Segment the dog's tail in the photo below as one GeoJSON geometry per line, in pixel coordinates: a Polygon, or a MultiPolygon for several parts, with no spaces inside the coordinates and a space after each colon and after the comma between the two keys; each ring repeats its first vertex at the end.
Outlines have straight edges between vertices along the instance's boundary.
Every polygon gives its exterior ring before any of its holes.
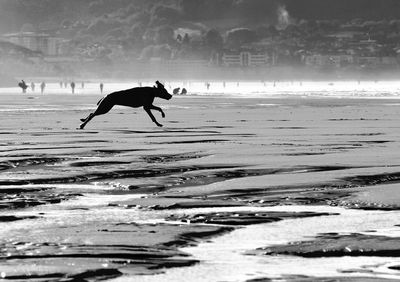
{"type": "Polygon", "coordinates": [[[97,104],[98,105],[106,98],[104,97],[98,101],[97,104]]]}

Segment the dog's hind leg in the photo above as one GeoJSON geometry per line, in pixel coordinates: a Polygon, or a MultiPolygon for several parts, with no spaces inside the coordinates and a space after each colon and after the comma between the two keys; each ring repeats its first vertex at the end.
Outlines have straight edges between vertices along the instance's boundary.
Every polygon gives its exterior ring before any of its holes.
{"type": "Polygon", "coordinates": [[[89,119],[92,114],[93,116],[93,113],[91,113],[85,118],[80,119],[80,121],[84,122],[88,119],[89,119]]]}
{"type": "Polygon", "coordinates": [[[84,129],[84,128],[88,122],[96,116],[105,114],[109,112],[112,108],[114,105],[113,103],[105,102],[107,101],[103,99],[100,103],[98,107],[94,113],[89,114],[89,115],[86,119],[80,120],[83,122],[80,126],[80,129],[84,129]]]}
{"type": "Polygon", "coordinates": [[[82,123],[83,122],[80,126],[80,129],[84,129],[85,125],[95,116],[95,113],[91,113],[86,119],[81,119],[82,123]]]}

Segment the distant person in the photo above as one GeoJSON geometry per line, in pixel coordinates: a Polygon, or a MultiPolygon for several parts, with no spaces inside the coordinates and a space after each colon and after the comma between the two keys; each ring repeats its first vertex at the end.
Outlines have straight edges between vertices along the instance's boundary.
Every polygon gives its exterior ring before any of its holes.
{"type": "Polygon", "coordinates": [[[22,89],[22,93],[26,93],[26,90],[28,87],[25,82],[24,80],[20,80],[22,81],[18,83],[18,86],[22,89]]]}
{"type": "Polygon", "coordinates": [[[63,82],[61,81],[59,83],[61,89],[63,86],[63,82]]]}
{"type": "Polygon", "coordinates": [[[208,91],[210,87],[210,83],[208,82],[207,81],[206,86],[206,87],[208,91]]]}
{"type": "Polygon", "coordinates": [[[180,87],[173,89],[173,94],[175,95],[179,93],[180,87]]]}
{"type": "Polygon", "coordinates": [[[182,95],[186,95],[187,93],[187,92],[186,88],[183,88],[180,94],[182,95]]]}
{"type": "Polygon", "coordinates": [[[35,85],[32,81],[31,83],[31,91],[34,92],[35,92],[35,85]]]}
{"type": "Polygon", "coordinates": [[[139,87],[142,87],[142,82],[138,82],[139,87]]]}
{"type": "Polygon", "coordinates": [[[223,88],[227,87],[226,86],[226,82],[224,80],[223,82],[223,88]]]}
{"type": "Polygon", "coordinates": [[[75,83],[72,81],[70,84],[72,90],[72,94],[76,93],[75,92],[75,83]]]}
{"type": "Polygon", "coordinates": [[[83,82],[81,82],[81,88],[84,89],[85,85],[85,83],[83,82]]]}
{"type": "Polygon", "coordinates": [[[100,83],[100,89],[102,95],[103,93],[104,84],[102,83],[100,83]]]}
{"type": "Polygon", "coordinates": [[[43,81],[40,85],[41,90],[41,94],[43,94],[46,86],[45,82],[43,81]]]}

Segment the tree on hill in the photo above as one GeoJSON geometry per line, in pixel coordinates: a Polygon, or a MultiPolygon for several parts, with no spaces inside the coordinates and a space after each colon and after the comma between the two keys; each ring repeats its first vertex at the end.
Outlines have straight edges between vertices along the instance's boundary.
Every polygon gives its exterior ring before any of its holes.
{"type": "Polygon", "coordinates": [[[234,48],[238,48],[242,46],[243,45],[248,44],[253,42],[257,39],[256,34],[255,32],[247,28],[237,28],[231,30],[227,32],[226,38],[226,42],[229,47],[234,48]]]}
{"type": "Polygon", "coordinates": [[[213,50],[218,50],[222,49],[223,45],[223,38],[219,31],[215,29],[209,29],[211,30],[207,31],[204,37],[204,39],[205,45],[213,50]]]}

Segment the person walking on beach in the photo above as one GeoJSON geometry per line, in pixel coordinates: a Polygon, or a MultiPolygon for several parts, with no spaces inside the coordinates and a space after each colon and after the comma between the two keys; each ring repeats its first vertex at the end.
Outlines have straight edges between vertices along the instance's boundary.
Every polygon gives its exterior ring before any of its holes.
{"type": "Polygon", "coordinates": [[[46,86],[45,82],[43,81],[40,85],[41,90],[41,94],[43,94],[46,86]]]}
{"type": "Polygon", "coordinates": [[[85,84],[82,80],[81,84],[81,88],[84,89],[85,84]]]}
{"type": "Polygon", "coordinates": [[[32,81],[31,83],[31,91],[34,92],[35,92],[35,85],[32,81]]]}
{"type": "Polygon", "coordinates": [[[24,80],[21,80],[20,84],[19,82],[18,84],[19,88],[20,86],[22,90],[22,93],[26,93],[26,90],[28,87],[24,80]]]}
{"type": "Polygon", "coordinates": [[[102,82],[100,84],[100,89],[102,95],[103,93],[103,88],[104,86],[102,82]]]}
{"type": "Polygon", "coordinates": [[[75,87],[75,83],[72,81],[70,85],[72,90],[72,94],[74,94],[75,87]]]}

